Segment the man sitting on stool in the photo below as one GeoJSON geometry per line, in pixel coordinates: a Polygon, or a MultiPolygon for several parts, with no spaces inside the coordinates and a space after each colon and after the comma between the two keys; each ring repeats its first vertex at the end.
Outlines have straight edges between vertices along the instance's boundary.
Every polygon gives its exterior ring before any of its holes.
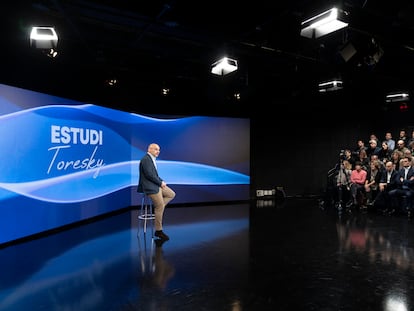
{"type": "Polygon", "coordinates": [[[163,232],[163,216],[166,205],[172,200],[173,200],[176,194],[166,183],[158,174],[156,160],[160,153],[160,149],[159,145],[155,143],[151,143],[148,147],[147,152],[140,160],[139,169],[139,179],[137,191],[148,195],[151,199],[154,207],[155,221],[155,236],[163,240],[169,240],[169,236],[163,232]]]}

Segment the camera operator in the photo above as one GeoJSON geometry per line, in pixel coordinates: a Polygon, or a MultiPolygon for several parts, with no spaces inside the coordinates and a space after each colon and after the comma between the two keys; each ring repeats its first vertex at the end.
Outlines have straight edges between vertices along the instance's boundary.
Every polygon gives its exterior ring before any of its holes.
{"type": "Polygon", "coordinates": [[[342,208],[342,207],[344,200],[347,201],[350,199],[350,179],[352,170],[352,166],[350,162],[348,160],[344,159],[345,160],[341,160],[340,168],[339,169],[336,182],[338,194],[338,208],[342,208]]]}

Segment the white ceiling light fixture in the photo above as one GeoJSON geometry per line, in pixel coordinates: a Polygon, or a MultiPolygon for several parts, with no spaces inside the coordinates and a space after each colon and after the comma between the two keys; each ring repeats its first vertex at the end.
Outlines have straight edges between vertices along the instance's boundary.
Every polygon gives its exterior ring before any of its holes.
{"type": "Polygon", "coordinates": [[[312,38],[318,38],[348,26],[348,22],[346,20],[348,14],[342,10],[335,8],[326,11],[313,17],[306,20],[301,23],[301,35],[305,37],[312,38]]]}
{"type": "Polygon", "coordinates": [[[405,92],[394,92],[396,93],[391,93],[386,95],[386,102],[390,103],[395,102],[405,102],[409,101],[410,98],[409,93],[405,92]]]}
{"type": "Polygon", "coordinates": [[[55,27],[48,27],[40,26],[38,27],[32,27],[32,29],[30,35],[30,45],[33,47],[40,49],[56,49],[58,41],[58,36],[54,28],[55,27]]]}
{"type": "Polygon", "coordinates": [[[329,81],[320,83],[319,82],[318,88],[319,86],[319,92],[323,93],[324,92],[334,91],[339,90],[343,88],[343,81],[338,79],[337,79],[329,81]]]}
{"type": "Polygon", "coordinates": [[[212,64],[211,73],[222,76],[230,73],[237,70],[238,68],[237,60],[232,59],[227,57],[223,57],[223,58],[219,60],[212,64]]]}

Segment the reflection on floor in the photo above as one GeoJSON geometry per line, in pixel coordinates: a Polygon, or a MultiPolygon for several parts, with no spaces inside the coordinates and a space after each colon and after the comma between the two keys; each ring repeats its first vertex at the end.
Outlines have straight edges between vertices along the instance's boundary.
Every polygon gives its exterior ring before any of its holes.
{"type": "Polygon", "coordinates": [[[165,212],[165,230],[171,239],[163,244],[152,239],[152,225],[144,234],[136,209],[41,238],[0,249],[0,310],[14,311],[19,310],[63,310],[67,311],[100,310],[116,311],[131,310],[233,310],[412,310],[414,293],[414,222],[404,217],[357,212],[340,216],[335,210],[321,210],[316,199],[288,199],[282,202],[262,201],[208,206],[170,207],[165,212]]]}

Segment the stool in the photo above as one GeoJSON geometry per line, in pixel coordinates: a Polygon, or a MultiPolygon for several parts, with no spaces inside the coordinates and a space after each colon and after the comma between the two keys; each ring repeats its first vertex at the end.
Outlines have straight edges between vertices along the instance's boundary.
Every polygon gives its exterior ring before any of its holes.
{"type": "Polygon", "coordinates": [[[150,197],[145,194],[146,193],[141,193],[142,196],[140,210],[138,215],[138,219],[143,221],[144,225],[143,228],[143,232],[146,233],[147,225],[147,221],[149,220],[153,220],[155,219],[155,215],[153,212],[153,205],[150,197]]]}

